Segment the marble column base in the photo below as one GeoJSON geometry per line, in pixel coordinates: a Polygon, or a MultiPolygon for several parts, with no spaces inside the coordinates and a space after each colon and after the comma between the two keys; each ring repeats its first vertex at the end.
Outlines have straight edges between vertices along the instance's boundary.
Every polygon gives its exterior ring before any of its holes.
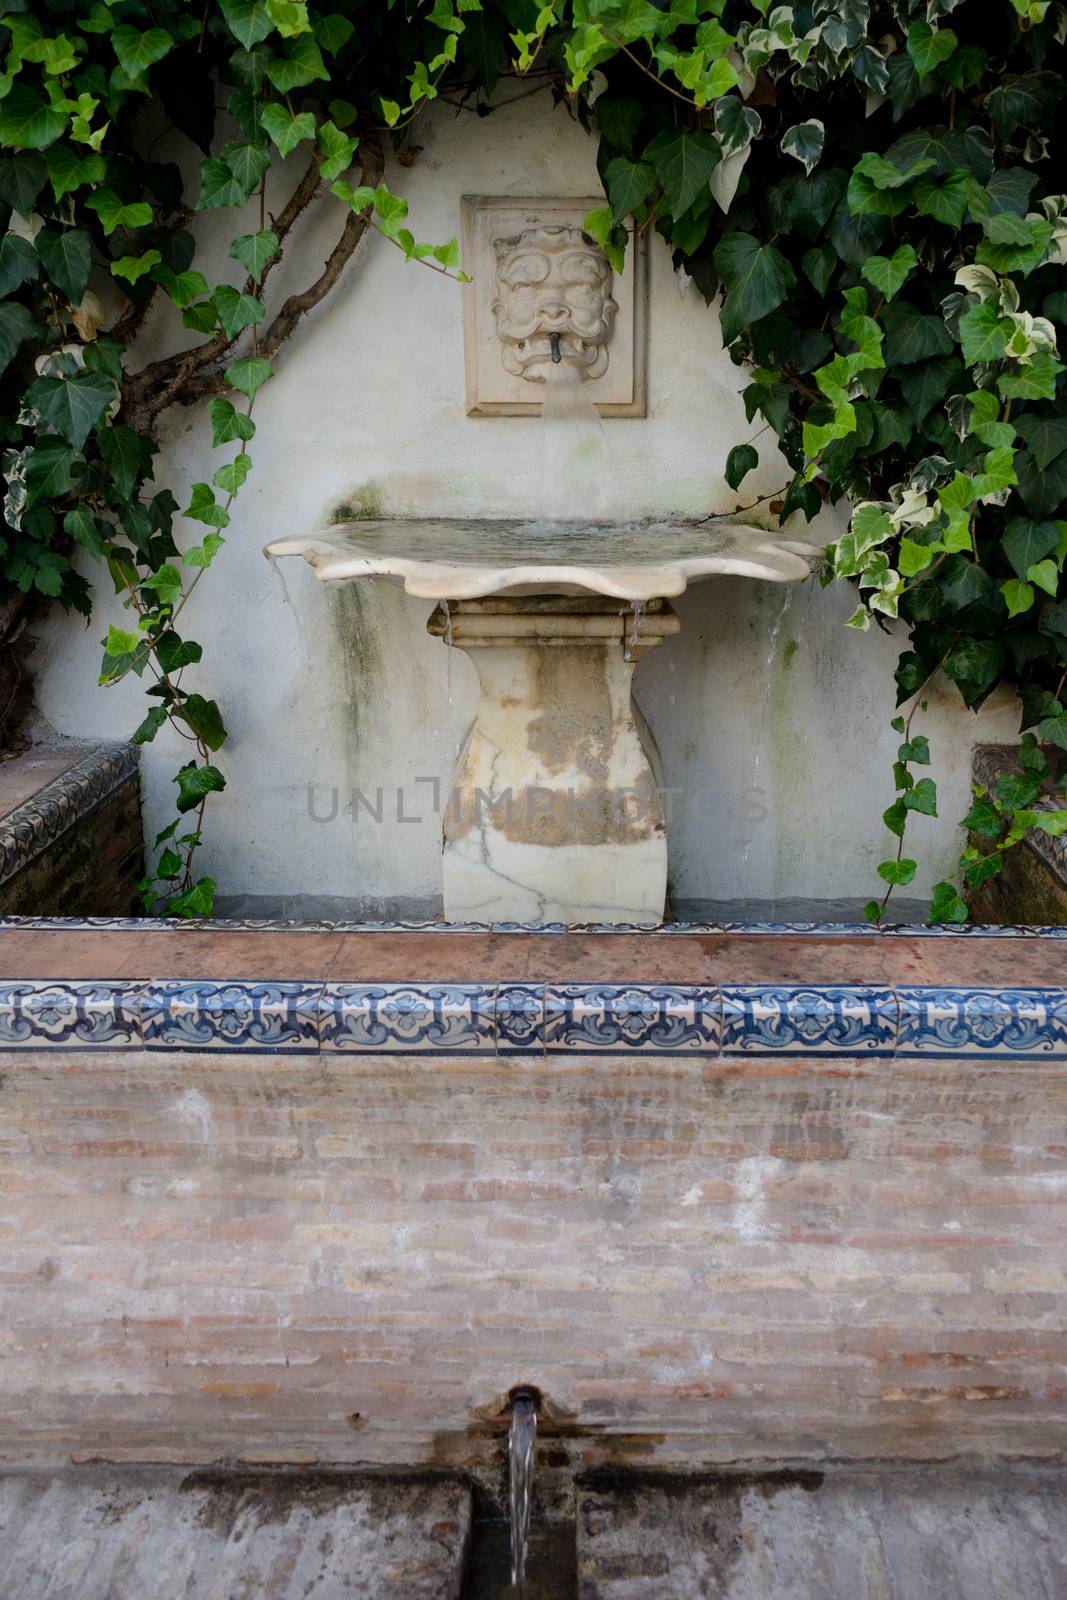
{"type": "Polygon", "coordinates": [[[654,742],[630,695],[635,661],[680,629],[678,619],[665,600],[651,601],[637,619],[629,607],[607,598],[532,596],[455,602],[434,610],[428,631],[469,654],[480,677],[480,699],[475,723],[461,758],[443,823],[444,913],[446,921],[660,922],[665,911],[667,844],[661,796],[662,777],[654,742]]]}

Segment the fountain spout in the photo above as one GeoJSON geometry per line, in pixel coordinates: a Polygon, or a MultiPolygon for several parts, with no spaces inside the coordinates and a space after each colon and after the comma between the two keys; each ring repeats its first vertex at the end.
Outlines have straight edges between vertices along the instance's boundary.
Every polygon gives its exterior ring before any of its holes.
{"type": "Polygon", "coordinates": [[[523,1592],[530,1517],[530,1504],[537,1426],[537,1390],[520,1385],[510,1395],[512,1415],[508,1441],[511,1538],[511,1585],[521,1597],[523,1592]]]}
{"type": "Polygon", "coordinates": [[[560,348],[560,333],[557,331],[551,333],[549,339],[552,363],[559,364],[562,359],[560,348]]]}

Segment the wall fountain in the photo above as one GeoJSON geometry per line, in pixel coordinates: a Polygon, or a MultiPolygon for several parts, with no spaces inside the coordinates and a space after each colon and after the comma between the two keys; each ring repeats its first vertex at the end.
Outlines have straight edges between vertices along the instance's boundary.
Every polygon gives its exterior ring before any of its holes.
{"type": "Polygon", "coordinates": [[[466,316],[468,412],[545,413],[547,502],[553,514],[535,521],[387,519],[350,522],[268,544],[268,557],[303,556],[324,582],[382,577],[437,605],[427,624],[430,633],[471,656],[481,685],[478,708],[443,813],[443,891],[445,921],[660,923],[664,914],[668,865],[662,775],[654,740],[631,696],[633,668],[681,626],[669,602],[695,581],[727,573],[792,584],[808,578],[813,546],[724,519],[620,524],[598,516],[596,456],[603,444],[597,412],[639,415],[645,409],[641,349],[643,275],[636,241],[625,273],[618,275],[581,225],[587,201],[466,201],[464,234],[475,269],[466,316]]]}

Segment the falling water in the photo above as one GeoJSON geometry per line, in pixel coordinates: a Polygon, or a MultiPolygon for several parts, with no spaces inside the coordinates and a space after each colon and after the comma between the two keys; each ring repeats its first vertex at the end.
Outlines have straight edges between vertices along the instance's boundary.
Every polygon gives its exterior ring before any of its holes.
{"type": "Polygon", "coordinates": [[[611,482],[610,464],[606,435],[599,415],[577,368],[565,359],[547,366],[542,414],[542,458],[541,515],[551,521],[602,521],[608,516],[611,482]]]}
{"type": "Polygon", "coordinates": [[[638,644],[641,619],[645,609],[645,602],[635,600],[632,604],[632,624],[624,646],[624,659],[628,661],[632,660],[633,652],[638,644]]]}
{"type": "Polygon", "coordinates": [[[275,556],[267,554],[267,560],[281,588],[284,602],[295,621],[306,668],[310,668],[311,662],[310,644],[301,613],[292,600],[284,572],[275,556]]]}
{"type": "Polygon", "coordinates": [[[523,1592],[530,1516],[531,1487],[533,1475],[537,1425],[537,1413],[533,1394],[520,1392],[514,1397],[508,1443],[510,1490],[511,1553],[511,1583],[520,1596],[523,1592]]]}
{"type": "MultiPolygon", "coordinates": [[[[795,592],[793,586],[785,586],[780,606],[771,627],[762,668],[762,688],[759,714],[756,725],[754,744],[754,754],[749,789],[753,793],[757,788],[763,750],[763,739],[769,708],[769,702],[773,684],[773,672],[776,661],[780,635],[795,592]]],[[[750,898],[745,892],[752,841],[749,837],[744,841],[740,861],[740,882],[744,900],[750,898]]]]}
{"type": "Polygon", "coordinates": [[[453,624],[449,600],[445,599],[440,602],[445,618],[445,631],[443,636],[446,646],[453,647],[453,624]]]}

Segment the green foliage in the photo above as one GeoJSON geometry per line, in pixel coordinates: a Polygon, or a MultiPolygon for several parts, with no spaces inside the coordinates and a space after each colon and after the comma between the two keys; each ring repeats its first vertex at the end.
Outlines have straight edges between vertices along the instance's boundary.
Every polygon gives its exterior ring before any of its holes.
{"type": "MultiPolygon", "coordinates": [[[[284,247],[283,226],[265,213],[263,181],[275,158],[291,156],[339,192],[341,174],[360,160],[360,139],[373,135],[382,86],[420,80],[419,55],[427,38],[452,39],[443,67],[455,62],[458,30],[442,2],[431,19],[377,16],[357,38],[352,0],[321,12],[298,0],[212,0],[194,16],[182,0],[158,0],[147,13],[139,0],[54,0],[47,8],[9,9],[0,26],[10,38],[0,92],[0,370],[7,373],[0,413],[6,493],[0,551],[0,592],[42,595],[89,614],[89,588],[77,558],[100,562],[117,598],[102,641],[101,684],[138,675],[152,701],[132,737],[147,744],[170,728],[196,749],[177,775],[177,812],[196,814],[185,832],[175,823],[156,840],[163,853],[142,886],[145,902],[176,915],[209,915],[215,883],[193,871],[207,801],[225,786],[213,756],[227,738],[222,709],[186,679],[202,658],[202,646],[180,635],[178,621],[193,589],[222,552],[232,505],[251,471],[252,405],[274,366],[258,344],[266,316],[262,288],[284,247]],[[212,374],[209,408],[214,448],[237,442],[237,455],[201,473],[181,511],[171,491],[153,484],[155,408],[145,410],[127,348],[150,305],[161,300],[200,339],[191,369],[212,374]],[[186,222],[193,211],[232,209],[230,257],[241,271],[240,283],[217,282],[193,265],[197,246],[186,222]],[[202,153],[188,190],[177,167],[162,165],[136,114],[149,98],[202,153]],[[99,289],[108,275],[128,298],[116,327],[105,336],[99,289]],[[215,145],[215,110],[220,101],[241,135],[215,145]]],[[[351,206],[409,258],[462,281],[456,242],[423,245],[402,225],[408,206],[382,182],[363,192],[343,185],[337,223],[343,227],[351,206]]],[[[483,32],[479,53],[487,71],[493,34],[483,32]]]]}
{"type": "MultiPolygon", "coordinates": [[[[323,12],[300,0],[212,0],[195,15],[179,0],[56,1],[0,18],[12,41],[0,92],[0,200],[10,215],[0,250],[0,370],[6,368],[4,583],[85,610],[86,586],[71,558],[74,547],[103,562],[136,627],[134,647],[104,651],[104,679],[140,672],[154,700],[142,737],[178,726],[197,743],[192,772],[208,773],[222,724],[181,677],[201,656],[176,628],[191,588],[224,551],[221,531],[250,470],[251,408],[275,369],[262,289],[285,249],[284,224],[263,205],[263,177],[273,160],[307,163],[340,203],[410,259],[464,281],[455,243],[420,244],[408,225],[406,202],[382,183],[345,177],[383,121],[397,138],[445,83],[483,113],[501,72],[542,67],[598,141],[605,200],[585,221],[620,270],[631,228],[657,232],[709,302],[720,299],[723,340],[746,375],[745,410],[773,430],[793,478],[780,495],[782,519],[830,504],[848,508],[849,527],[827,550],[825,573],[857,588],[851,627],[902,625],[909,639],[897,669],[898,703],[915,702],[938,670],[975,709],[1003,682],[1019,691],[1024,725],[1055,744],[1067,728],[1067,388],[1057,340],[1067,319],[1063,13],[1061,5],[905,0],[877,13],[863,0],[792,9],[754,0],[557,0],[446,0],[405,8],[340,0],[323,12]],[[203,470],[184,511],[152,481],[154,412],[143,420],[125,350],[150,301],[163,299],[216,356],[209,404],[213,446],[238,445],[227,463],[203,470]],[[191,189],[137,142],[137,108],[153,97],[201,152],[191,189]],[[236,284],[197,270],[190,212],[229,209],[236,284]],[[130,306],[112,337],[100,337],[89,277],[96,260],[125,292],[130,306]],[[223,104],[240,136],[214,141],[215,104],[223,104]]],[[[212,783],[183,773],[178,793],[198,814],[189,833],[172,834],[146,894],[189,914],[210,906],[210,890],[189,873],[212,783]]],[[[937,811],[933,779],[910,775],[925,746],[909,726],[886,819],[898,841],[911,820],[937,811]]],[[[736,488],[756,463],[751,444],[730,450],[726,478],[736,488]]],[[[900,852],[881,874],[888,891],[913,880],[914,864],[900,852]]],[[[952,885],[938,885],[933,913],[953,919],[963,904],[952,885]]]]}

